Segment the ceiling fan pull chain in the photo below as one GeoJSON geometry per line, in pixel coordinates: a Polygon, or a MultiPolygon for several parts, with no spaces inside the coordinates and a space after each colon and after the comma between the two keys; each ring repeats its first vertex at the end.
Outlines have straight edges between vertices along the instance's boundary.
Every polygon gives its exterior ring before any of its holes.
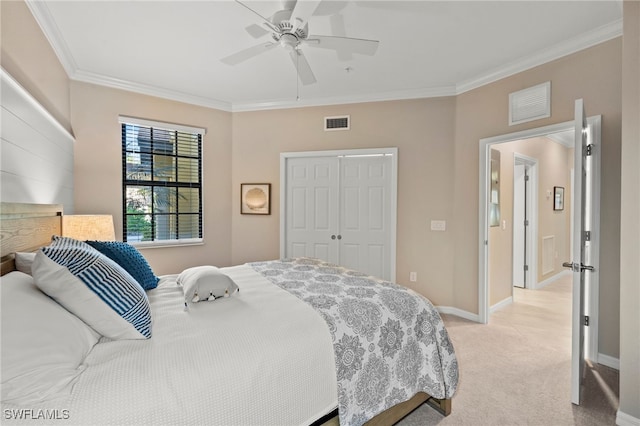
{"type": "Polygon", "coordinates": [[[295,52],[296,54],[296,101],[299,101],[300,99],[299,91],[300,81],[298,76],[299,72],[299,53],[296,48],[295,52]]]}

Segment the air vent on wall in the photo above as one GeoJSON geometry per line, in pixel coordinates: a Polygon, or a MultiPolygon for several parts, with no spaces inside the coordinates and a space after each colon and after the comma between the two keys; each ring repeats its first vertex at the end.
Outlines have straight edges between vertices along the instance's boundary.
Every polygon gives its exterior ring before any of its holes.
{"type": "Polygon", "coordinates": [[[345,130],[350,130],[350,115],[346,115],[342,116],[326,117],[324,119],[324,131],[345,130]]]}
{"type": "Polygon", "coordinates": [[[544,118],[550,117],[550,82],[547,82],[509,94],[509,125],[513,125],[544,118]]]}

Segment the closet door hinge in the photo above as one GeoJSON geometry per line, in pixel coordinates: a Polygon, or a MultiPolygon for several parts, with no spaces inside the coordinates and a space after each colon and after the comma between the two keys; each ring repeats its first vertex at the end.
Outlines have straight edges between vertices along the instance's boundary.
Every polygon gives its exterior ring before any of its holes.
{"type": "Polygon", "coordinates": [[[589,316],[585,315],[584,318],[584,326],[589,326],[589,316]]]}

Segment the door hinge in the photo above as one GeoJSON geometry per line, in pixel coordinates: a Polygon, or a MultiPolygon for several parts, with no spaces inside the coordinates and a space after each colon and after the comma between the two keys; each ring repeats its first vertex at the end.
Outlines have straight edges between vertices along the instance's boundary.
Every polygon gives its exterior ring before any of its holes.
{"type": "Polygon", "coordinates": [[[585,315],[584,318],[584,326],[589,326],[589,316],[585,315]]]}
{"type": "Polygon", "coordinates": [[[591,232],[589,231],[585,231],[584,234],[584,241],[591,241],[591,232]]]}
{"type": "Polygon", "coordinates": [[[524,174],[526,175],[524,177],[525,181],[529,181],[530,179],[529,175],[524,174]]]}
{"type": "Polygon", "coordinates": [[[524,270],[525,272],[529,270],[529,269],[528,265],[524,265],[524,270]]]}
{"type": "Polygon", "coordinates": [[[592,154],[593,148],[593,144],[588,144],[585,148],[585,155],[587,156],[591,156],[592,154]]]}
{"type": "Polygon", "coordinates": [[[529,220],[525,220],[524,222],[524,226],[529,226],[529,220]]]}

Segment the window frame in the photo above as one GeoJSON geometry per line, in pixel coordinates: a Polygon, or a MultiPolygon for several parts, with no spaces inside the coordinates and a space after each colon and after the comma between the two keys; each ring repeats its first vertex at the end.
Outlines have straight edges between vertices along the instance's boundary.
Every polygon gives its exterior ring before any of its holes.
{"type": "Polygon", "coordinates": [[[147,241],[128,241],[132,245],[141,248],[156,248],[203,244],[204,235],[203,186],[203,143],[206,130],[202,128],[124,116],[120,115],[119,120],[121,135],[122,161],[122,223],[123,227],[122,238],[127,243],[127,219],[131,214],[127,213],[127,188],[139,186],[150,187],[153,193],[155,188],[175,188],[176,192],[180,188],[193,188],[198,190],[198,211],[190,214],[198,215],[198,236],[190,238],[180,238],[178,225],[179,211],[167,213],[168,216],[175,216],[176,222],[174,230],[176,238],[168,239],[156,239],[155,231],[156,216],[155,207],[152,200],[151,213],[152,239],[147,241]],[[141,180],[127,179],[127,155],[131,152],[127,148],[126,125],[131,125],[146,128],[153,135],[153,130],[159,130],[173,132],[178,141],[178,133],[189,133],[197,137],[197,145],[198,179],[197,183],[191,182],[178,182],[179,169],[179,158],[196,159],[196,157],[180,155],[177,150],[170,154],[164,153],[154,153],[152,136],[150,153],[151,157],[151,180],[141,180]],[[175,181],[155,180],[153,170],[154,154],[174,159],[175,175],[175,181]]]}

